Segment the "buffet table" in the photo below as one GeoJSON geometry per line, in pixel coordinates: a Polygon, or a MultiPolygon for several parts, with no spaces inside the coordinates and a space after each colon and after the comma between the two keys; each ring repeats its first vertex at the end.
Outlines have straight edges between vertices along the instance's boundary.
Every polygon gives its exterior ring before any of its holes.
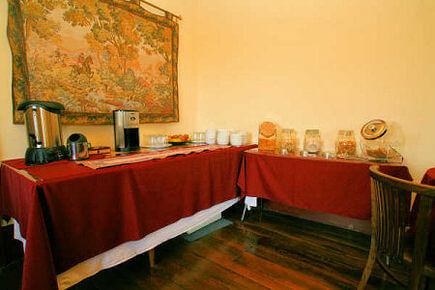
{"type": "Polygon", "coordinates": [[[37,166],[26,167],[22,159],[6,161],[2,163],[1,172],[0,214],[14,217],[20,225],[20,231],[26,242],[23,270],[22,289],[57,289],[56,275],[84,261],[126,242],[139,240],[148,234],[167,226],[183,218],[191,216],[197,212],[238,197],[238,190],[236,184],[242,152],[253,146],[244,146],[204,152],[94,170],[66,160],[37,166]]]}
{"type": "MultiPolygon", "coordinates": [[[[242,191],[243,196],[262,198],[289,206],[364,220],[370,219],[371,213],[370,184],[369,167],[372,163],[360,161],[355,161],[306,157],[260,152],[255,148],[244,152],[238,184],[242,191]]],[[[406,166],[383,165],[382,169],[385,173],[408,180],[412,179],[406,166]]]]}

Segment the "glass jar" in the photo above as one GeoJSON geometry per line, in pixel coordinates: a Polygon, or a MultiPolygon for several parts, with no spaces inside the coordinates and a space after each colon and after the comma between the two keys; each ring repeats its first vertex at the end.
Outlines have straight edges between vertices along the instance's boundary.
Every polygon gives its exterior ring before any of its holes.
{"type": "Polygon", "coordinates": [[[399,147],[398,142],[394,142],[387,140],[380,139],[382,140],[376,139],[378,140],[361,140],[361,145],[362,155],[370,161],[374,162],[395,163],[403,163],[403,156],[395,149],[399,147]]]}
{"type": "Polygon", "coordinates": [[[280,151],[282,154],[286,154],[295,153],[297,150],[296,134],[294,130],[292,129],[283,129],[281,130],[280,141],[280,151]]]}
{"type": "Polygon", "coordinates": [[[193,134],[193,138],[192,142],[198,144],[205,144],[206,138],[206,133],[204,132],[194,132],[193,134]]]}
{"type": "Polygon", "coordinates": [[[355,136],[353,130],[339,130],[337,137],[336,144],[336,156],[340,158],[344,158],[351,157],[356,155],[356,141],[355,136]]]}
{"type": "Polygon", "coordinates": [[[321,145],[320,130],[318,129],[308,129],[305,131],[304,146],[304,150],[309,153],[312,154],[317,154],[319,153],[321,149],[321,145]]]}
{"type": "Polygon", "coordinates": [[[168,140],[168,137],[165,135],[145,135],[144,138],[145,142],[145,146],[155,147],[160,146],[166,145],[168,140]]]}
{"type": "Polygon", "coordinates": [[[266,122],[261,123],[259,127],[258,144],[258,150],[261,151],[275,151],[275,150],[277,146],[277,130],[276,125],[275,123],[266,121],[266,122]]]}
{"type": "Polygon", "coordinates": [[[403,157],[398,151],[401,146],[400,136],[399,130],[394,130],[394,124],[393,128],[389,128],[384,120],[379,119],[375,119],[366,123],[361,130],[361,135],[363,138],[360,143],[363,157],[373,162],[399,163],[403,163],[403,157]]]}

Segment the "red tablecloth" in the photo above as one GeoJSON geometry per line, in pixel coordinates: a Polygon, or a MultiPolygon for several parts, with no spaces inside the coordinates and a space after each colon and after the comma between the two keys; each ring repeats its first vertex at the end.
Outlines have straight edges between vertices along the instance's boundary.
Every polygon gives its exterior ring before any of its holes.
{"type": "Polygon", "coordinates": [[[435,186],[435,168],[430,168],[432,169],[428,169],[422,179],[421,183],[435,186]]]}
{"type": "MultiPolygon", "coordinates": [[[[244,195],[263,198],[290,206],[365,220],[370,219],[371,213],[370,182],[369,169],[371,163],[365,162],[302,157],[259,152],[255,149],[245,151],[238,183],[244,195]]],[[[406,166],[383,165],[382,170],[386,173],[409,180],[412,179],[406,166]]]]}
{"type": "Polygon", "coordinates": [[[101,253],[127,241],[137,240],[154,231],[211,206],[236,197],[238,193],[236,183],[240,165],[242,151],[253,147],[247,146],[166,158],[166,159],[95,170],[67,161],[61,161],[43,165],[26,167],[22,159],[2,162],[1,175],[0,215],[4,214],[13,217],[20,223],[22,236],[27,239],[23,270],[22,289],[57,289],[56,274],[64,271],[78,263],[101,253]],[[34,182],[12,169],[22,169],[42,180],[34,182]]]}

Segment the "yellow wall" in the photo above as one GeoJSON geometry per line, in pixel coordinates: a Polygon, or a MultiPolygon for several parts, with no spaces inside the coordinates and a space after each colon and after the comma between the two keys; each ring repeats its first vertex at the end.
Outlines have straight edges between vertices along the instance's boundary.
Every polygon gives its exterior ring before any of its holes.
{"type": "MultiPolygon", "coordinates": [[[[196,116],[193,112],[197,111],[196,82],[197,77],[196,68],[196,61],[193,44],[195,23],[193,23],[195,10],[196,5],[194,1],[186,0],[179,0],[175,1],[167,0],[158,0],[153,2],[169,10],[183,15],[185,19],[180,22],[179,81],[180,123],[158,124],[142,124],[140,130],[141,138],[147,134],[160,133],[171,134],[185,132],[189,132],[196,125],[196,116]]],[[[22,157],[27,147],[27,140],[25,136],[25,129],[24,125],[12,125],[11,73],[11,54],[6,32],[7,18],[7,1],[0,0],[0,73],[1,77],[0,90],[0,160],[11,158],[22,157]]],[[[70,126],[62,125],[64,142],[68,136],[75,132],[83,133],[93,145],[108,145],[113,146],[113,126],[70,126]]]]}
{"type": "Polygon", "coordinates": [[[197,46],[198,50],[198,124],[200,128],[215,127],[244,128],[256,134],[258,123],[265,119],[273,119],[283,127],[296,129],[301,140],[306,128],[320,128],[326,150],[332,150],[338,129],[353,128],[358,135],[361,127],[369,119],[382,118],[393,124],[404,143],[402,151],[414,176],[419,179],[426,169],[435,166],[435,0],[408,1],[388,0],[377,1],[357,0],[209,0],[199,2],[197,46]]]}
{"type": "MultiPolygon", "coordinates": [[[[148,124],[141,127],[141,134],[156,132],[191,132],[197,128],[220,127],[247,129],[255,135],[259,122],[265,119],[276,120],[282,127],[295,128],[302,140],[305,128],[320,128],[327,151],[332,149],[338,129],[350,128],[358,132],[362,124],[373,118],[382,118],[393,124],[403,142],[402,152],[415,177],[420,178],[425,169],[435,166],[435,113],[435,0],[305,0],[156,0],[152,2],[183,16],[180,26],[179,80],[181,122],[177,124],[148,124]]],[[[0,159],[23,156],[26,146],[23,125],[12,125],[10,85],[10,51],[5,33],[7,10],[6,1],[0,1],[0,54],[2,79],[0,85],[0,159]]],[[[64,136],[74,132],[83,132],[94,145],[113,144],[112,126],[64,127],[64,136]]]]}

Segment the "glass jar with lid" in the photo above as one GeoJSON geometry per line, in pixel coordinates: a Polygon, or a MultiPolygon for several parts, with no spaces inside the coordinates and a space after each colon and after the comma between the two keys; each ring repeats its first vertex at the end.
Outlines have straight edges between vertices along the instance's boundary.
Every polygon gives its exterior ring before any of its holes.
{"type": "Polygon", "coordinates": [[[362,128],[360,133],[363,138],[361,142],[362,155],[370,161],[375,162],[398,163],[403,163],[403,157],[398,150],[400,146],[398,130],[391,130],[385,121],[380,119],[375,119],[366,123],[362,128]]]}
{"type": "Polygon", "coordinates": [[[339,130],[337,137],[336,144],[336,156],[340,158],[346,158],[351,157],[356,155],[356,141],[355,137],[354,132],[353,130],[339,130]]]}
{"type": "Polygon", "coordinates": [[[297,150],[297,145],[296,132],[292,129],[283,129],[281,130],[280,139],[280,146],[281,152],[282,154],[286,154],[295,153],[297,150]]]}
{"type": "Polygon", "coordinates": [[[308,129],[305,131],[304,146],[304,151],[308,152],[310,154],[316,154],[320,153],[321,147],[320,129],[308,129]]]}
{"type": "Polygon", "coordinates": [[[261,151],[275,151],[277,146],[277,127],[275,123],[268,121],[264,121],[266,122],[261,123],[259,127],[258,144],[258,150],[261,151]]]}

